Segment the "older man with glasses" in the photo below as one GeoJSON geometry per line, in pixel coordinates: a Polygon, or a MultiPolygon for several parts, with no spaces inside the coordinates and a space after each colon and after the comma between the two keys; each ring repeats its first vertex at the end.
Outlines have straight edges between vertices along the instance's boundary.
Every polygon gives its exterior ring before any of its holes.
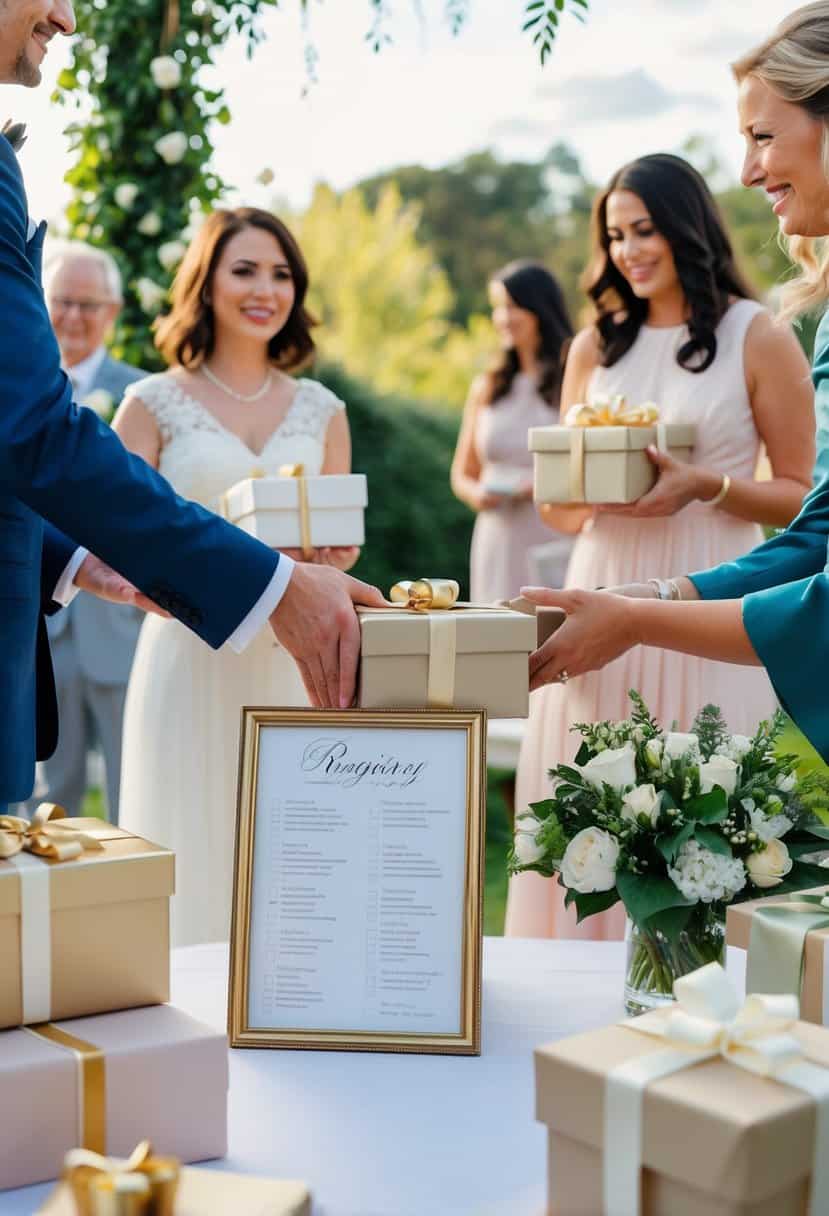
{"type": "MultiPolygon", "coordinates": [[[[66,609],[47,619],[57,689],[60,730],[58,748],[51,758],[38,764],[35,795],[61,804],[71,816],[79,814],[87,784],[87,756],[97,742],[103,754],[109,818],[117,824],[123,711],[132,660],[143,613],[134,607],[108,603],[93,596],[79,595],[66,609]]],[[[62,365],[72,383],[76,403],[90,405],[108,421],[128,385],[146,373],[109,356],[105,345],[122,307],[122,279],[115,260],[106,252],[81,243],[64,244],[46,264],[44,278],[49,315],[59,344],[62,365]]]]}

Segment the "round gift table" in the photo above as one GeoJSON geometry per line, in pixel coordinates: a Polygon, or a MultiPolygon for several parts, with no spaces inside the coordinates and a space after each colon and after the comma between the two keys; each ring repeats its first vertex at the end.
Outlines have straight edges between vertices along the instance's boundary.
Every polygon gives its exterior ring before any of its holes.
{"type": "MultiPolygon", "coordinates": [[[[214,1168],[305,1181],[314,1196],[314,1216],[541,1216],[545,1206],[545,1132],[534,1120],[533,1048],[547,1042],[621,1019],[624,950],[621,943],[486,938],[484,943],[482,1056],[468,1057],[237,1049],[230,1052],[229,1152],[214,1168]]],[[[172,1002],[198,1019],[221,1029],[226,1025],[227,946],[209,945],[174,950],[172,957],[172,1002]]],[[[30,1216],[51,1188],[42,1186],[0,1193],[0,1216],[30,1216]]],[[[728,969],[741,967],[743,952],[733,950],[728,969]]]]}

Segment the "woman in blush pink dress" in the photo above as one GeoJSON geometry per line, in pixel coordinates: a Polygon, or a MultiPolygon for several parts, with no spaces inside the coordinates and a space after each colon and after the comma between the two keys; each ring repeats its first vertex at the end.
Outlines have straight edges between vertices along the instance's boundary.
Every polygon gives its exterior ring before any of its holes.
{"type": "MultiPolygon", "coordinates": [[[[543,507],[542,514],[551,526],[578,534],[567,578],[568,587],[614,586],[714,566],[744,554],[762,540],[761,524],[783,527],[795,517],[811,484],[815,428],[813,394],[806,361],[790,329],[777,326],[750,294],[735,266],[730,244],[714,201],[698,172],[676,156],[658,155],[641,158],[619,171],[597,202],[594,216],[595,272],[589,293],[599,309],[598,322],[575,338],[562,391],[562,408],[622,392],[632,403],[657,402],[663,421],[695,424],[696,442],[691,464],[653,454],[661,472],[655,488],[632,507],[543,507]],[[754,480],[761,442],[769,456],[771,479],[754,480]],[[613,299],[613,311],[601,311],[606,300],[613,299]]],[[[520,810],[550,794],[548,769],[576,754],[572,723],[627,717],[629,688],[637,689],[660,721],[686,731],[704,703],[719,704],[733,732],[750,733],[776,702],[766,672],[638,646],[605,668],[534,692],[518,773],[516,807],[520,810]]],[[[505,932],[519,936],[621,938],[625,927],[622,905],[578,925],[558,883],[528,872],[511,879],[505,932]]]]}

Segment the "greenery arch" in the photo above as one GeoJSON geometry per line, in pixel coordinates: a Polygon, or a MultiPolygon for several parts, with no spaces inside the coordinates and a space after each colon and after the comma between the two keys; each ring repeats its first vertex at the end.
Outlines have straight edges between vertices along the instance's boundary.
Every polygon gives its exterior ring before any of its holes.
{"type": "MultiPolygon", "coordinates": [[[[199,79],[229,37],[244,37],[251,55],[262,36],[261,17],[266,11],[286,6],[285,0],[157,0],[90,0],[79,7],[79,35],[74,41],[69,65],[60,75],[54,100],[77,109],[69,129],[76,160],[67,177],[73,192],[67,211],[69,236],[108,248],[120,261],[125,283],[125,306],[119,327],[117,352],[120,357],[150,370],[160,364],[148,335],[148,323],[161,310],[176,266],[199,217],[220,203],[226,187],[211,165],[210,125],[231,121],[223,89],[207,89],[199,79]]],[[[565,8],[581,16],[589,0],[513,0],[543,63],[547,59],[565,8]]],[[[366,0],[366,38],[376,51],[391,41],[389,0],[366,0]]],[[[473,0],[442,0],[445,17],[454,33],[461,30],[473,0]]],[[[306,18],[308,72],[316,70],[310,0],[291,0],[306,18]]]]}

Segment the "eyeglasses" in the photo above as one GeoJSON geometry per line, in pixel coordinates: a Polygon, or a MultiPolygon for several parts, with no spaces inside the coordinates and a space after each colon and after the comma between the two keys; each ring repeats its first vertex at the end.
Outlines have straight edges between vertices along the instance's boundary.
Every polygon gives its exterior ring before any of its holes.
{"type": "Polygon", "coordinates": [[[63,312],[68,312],[73,308],[77,308],[82,317],[90,317],[95,315],[98,311],[111,305],[114,301],[108,300],[78,300],[66,297],[49,297],[50,308],[63,312]]]}

